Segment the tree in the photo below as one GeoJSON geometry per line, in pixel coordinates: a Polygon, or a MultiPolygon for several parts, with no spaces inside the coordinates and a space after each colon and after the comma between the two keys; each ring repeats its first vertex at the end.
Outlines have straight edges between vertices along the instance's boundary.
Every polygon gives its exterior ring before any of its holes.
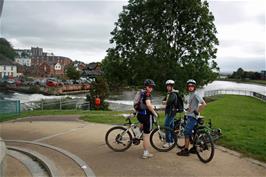
{"type": "Polygon", "coordinates": [[[6,57],[12,60],[14,60],[14,59],[16,55],[16,54],[11,44],[4,38],[0,38],[0,54],[1,54],[6,57]]]}
{"type": "Polygon", "coordinates": [[[155,80],[162,89],[164,81],[170,78],[176,80],[180,89],[184,87],[185,81],[190,78],[194,78],[201,85],[208,83],[216,78],[218,69],[215,59],[217,50],[218,40],[215,35],[217,32],[214,23],[214,17],[209,10],[207,1],[195,0],[129,0],[128,5],[123,7],[123,11],[120,13],[118,21],[115,24],[115,28],[111,33],[112,37],[110,42],[115,46],[107,50],[107,55],[103,61],[103,68],[107,78],[111,85],[115,82],[121,82],[130,85],[138,85],[142,84],[145,78],[151,78],[155,80]]]}
{"type": "Polygon", "coordinates": [[[70,65],[66,70],[67,77],[70,79],[76,80],[80,79],[80,72],[77,70],[76,69],[73,65],[70,65]]]}
{"type": "Polygon", "coordinates": [[[104,101],[109,95],[109,87],[106,80],[103,76],[98,76],[93,83],[92,81],[91,87],[90,94],[87,95],[87,101],[90,101],[90,108],[92,109],[96,109],[95,100],[96,98],[100,98],[101,102],[99,109],[106,110],[108,109],[108,103],[104,101]]]}

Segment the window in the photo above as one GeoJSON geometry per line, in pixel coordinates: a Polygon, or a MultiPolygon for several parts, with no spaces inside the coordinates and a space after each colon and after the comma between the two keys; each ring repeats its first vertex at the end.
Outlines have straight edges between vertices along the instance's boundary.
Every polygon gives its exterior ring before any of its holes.
{"type": "Polygon", "coordinates": [[[6,70],[6,66],[4,66],[4,70],[6,70]]]}
{"type": "Polygon", "coordinates": [[[13,66],[11,66],[11,71],[13,71],[13,66]]]}

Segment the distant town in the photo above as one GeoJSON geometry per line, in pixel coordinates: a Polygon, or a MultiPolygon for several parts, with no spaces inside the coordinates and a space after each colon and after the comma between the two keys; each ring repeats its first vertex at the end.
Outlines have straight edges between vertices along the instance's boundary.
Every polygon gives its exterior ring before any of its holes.
{"type": "Polygon", "coordinates": [[[97,62],[87,64],[83,62],[79,61],[74,61],[67,57],[61,56],[57,56],[52,53],[44,52],[44,49],[39,47],[32,47],[29,49],[15,49],[16,56],[14,61],[1,55],[0,64],[0,71],[1,87],[9,90],[13,90],[25,92],[36,92],[36,87],[32,90],[32,86],[39,86],[37,90],[42,93],[51,94],[62,94],[65,92],[75,92],[86,91],[90,88],[89,84],[98,76],[102,75],[101,64],[97,62]],[[49,91],[49,87],[54,87],[53,92],[49,91]],[[79,76],[72,78],[68,76],[75,76],[76,73],[79,76]],[[68,73],[71,69],[73,70],[72,73],[68,73]],[[60,89],[56,89],[54,88],[62,88],[60,89]]]}

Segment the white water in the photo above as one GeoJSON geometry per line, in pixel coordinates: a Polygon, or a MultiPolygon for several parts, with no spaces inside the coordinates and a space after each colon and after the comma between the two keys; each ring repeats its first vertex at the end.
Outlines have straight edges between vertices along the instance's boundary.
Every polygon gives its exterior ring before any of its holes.
{"type": "MultiPolygon", "coordinates": [[[[251,84],[247,84],[225,81],[215,81],[211,83],[198,90],[198,91],[203,97],[204,91],[217,90],[225,89],[236,90],[244,90],[256,92],[261,94],[266,95],[266,87],[261,85],[251,84]]],[[[48,96],[40,94],[32,94],[16,93],[18,92],[12,93],[6,93],[0,92],[0,98],[10,100],[20,100],[22,104],[23,103],[37,101],[44,99],[57,99],[65,97],[80,98],[85,98],[85,94],[77,95],[55,96],[48,96]]],[[[116,95],[111,95],[109,99],[105,100],[110,104],[110,109],[117,110],[130,110],[132,109],[133,101],[136,91],[124,91],[116,95]]],[[[155,93],[154,97],[153,98],[153,103],[156,105],[160,105],[163,96],[155,93]]]]}

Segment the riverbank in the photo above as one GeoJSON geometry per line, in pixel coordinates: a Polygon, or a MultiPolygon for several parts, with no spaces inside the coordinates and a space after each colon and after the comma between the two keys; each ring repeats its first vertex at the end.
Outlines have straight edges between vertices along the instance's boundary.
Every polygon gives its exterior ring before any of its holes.
{"type": "MultiPolygon", "coordinates": [[[[251,97],[227,95],[223,95],[214,97],[208,104],[202,115],[205,115],[206,120],[211,119],[214,127],[221,128],[224,135],[218,143],[233,150],[236,150],[246,155],[257,159],[266,162],[266,153],[265,149],[266,145],[265,139],[266,135],[265,128],[266,130],[266,111],[265,109],[266,103],[251,97]]],[[[37,115],[80,115],[82,120],[92,122],[110,124],[117,124],[124,123],[125,121],[121,114],[130,112],[112,111],[92,111],[70,110],[50,110],[46,111],[38,111],[24,112],[19,115],[5,117],[1,117],[1,121],[5,121],[25,117],[37,115]]],[[[161,111],[159,122],[164,123],[163,113],[161,111]]]]}
{"type": "Polygon", "coordinates": [[[246,80],[232,79],[226,78],[228,79],[216,79],[219,81],[227,81],[239,83],[242,83],[255,84],[266,86],[266,80],[246,80]]]}

